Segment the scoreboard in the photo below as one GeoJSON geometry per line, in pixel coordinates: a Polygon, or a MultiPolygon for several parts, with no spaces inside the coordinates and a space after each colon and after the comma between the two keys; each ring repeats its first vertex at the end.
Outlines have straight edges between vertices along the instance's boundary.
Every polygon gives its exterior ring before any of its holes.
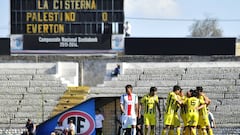
{"type": "Polygon", "coordinates": [[[63,34],[80,35],[86,35],[109,34],[115,33],[118,34],[123,34],[123,29],[124,19],[123,0],[11,0],[11,34],[44,35],[59,35],[63,34]]]}

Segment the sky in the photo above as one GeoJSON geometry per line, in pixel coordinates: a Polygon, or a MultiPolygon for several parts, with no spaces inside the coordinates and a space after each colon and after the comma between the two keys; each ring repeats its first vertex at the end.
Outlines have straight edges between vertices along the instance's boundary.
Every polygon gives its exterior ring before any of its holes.
{"type": "MultiPolygon", "coordinates": [[[[125,20],[131,24],[132,31],[131,36],[134,37],[186,37],[190,35],[189,27],[194,23],[194,20],[202,20],[207,17],[212,18],[216,18],[218,21],[218,25],[223,31],[223,37],[240,37],[240,0],[125,0],[124,3],[125,16],[125,20]]],[[[0,9],[0,37],[8,37],[10,33],[10,9],[9,0],[1,0],[0,9]]]]}

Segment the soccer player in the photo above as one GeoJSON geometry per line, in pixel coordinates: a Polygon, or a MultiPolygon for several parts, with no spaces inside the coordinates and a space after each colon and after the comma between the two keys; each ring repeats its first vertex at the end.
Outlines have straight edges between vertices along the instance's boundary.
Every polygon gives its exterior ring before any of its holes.
{"type": "Polygon", "coordinates": [[[175,121],[174,117],[175,111],[178,105],[178,104],[182,104],[181,100],[179,99],[177,95],[178,95],[181,89],[181,87],[177,85],[176,84],[173,88],[173,91],[169,93],[167,98],[166,105],[166,109],[164,117],[164,127],[162,131],[162,135],[166,135],[166,134],[168,131],[168,135],[173,135],[174,133],[174,119],[175,121]]]}
{"type": "Polygon", "coordinates": [[[210,124],[211,128],[216,128],[216,125],[213,113],[208,109],[210,108],[207,108],[208,113],[208,117],[210,124]]]}
{"type": "Polygon", "coordinates": [[[157,89],[156,87],[151,87],[150,90],[149,94],[143,96],[143,98],[141,100],[139,108],[139,112],[141,112],[141,109],[143,105],[144,115],[145,132],[145,135],[149,135],[150,132],[150,135],[155,135],[156,119],[156,108],[158,111],[159,115],[159,119],[161,119],[161,113],[159,103],[158,96],[156,95],[157,89]]]}
{"type": "MultiPolygon", "coordinates": [[[[178,103],[175,109],[174,118],[174,128],[176,128],[176,135],[181,135],[181,128],[179,116],[178,111],[180,108],[181,106],[181,109],[180,114],[182,110],[182,108],[185,106],[182,104],[181,105],[179,104],[178,103]]],[[[177,98],[182,102],[184,101],[185,97],[181,88],[180,91],[177,95],[177,98]]]]}
{"type": "MultiPolygon", "coordinates": [[[[182,104],[180,110],[180,115],[183,121],[184,126],[183,131],[183,135],[189,135],[190,134],[190,130],[188,125],[187,122],[187,105],[186,104],[182,104]]],[[[181,98],[181,99],[183,103],[185,103],[187,99],[191,97],[191,92],[189,91],[188,90],[185,96],[182,91],[180,94],[181,98]]]]}
{"type": "Polygon", "coordinates": [[[199,121],[198,126],[199,130],[198,130],[200,134],[205,135],[207,135],[207,131],[208,129],[208,134],[211,135],[213,135],[213,131],[211,127],[209,122],[208,115],[207,106],[210,104],[211,100],[207,97],[205,93],[203,93],[203,88],[200,86],[196,87],[196,88],[199,93],[199,99],[205,101],[205,104],[203,108],[199,110],[199,121]]]}
{"type": "Polygon", "coordinates": [[[132,93],[133,87],[130,85],[126,85],[125,87],[126,93],[122,95],[121,94],[120,101],[120,109],[122,113],[122,127],[124,131],[123,130],[123,135],[125,134],[126,130],[124,130],[128,128],[128,125],[131,125],[131,135],[136,135],[136,127],[138,111],[138,97],[137,95],[132,93]]]}
{"type": "Polygon", "coordinates": [[[198,96],[198,92],[195,90],[191,92],[191,97],[187,99],[185,103],[183,103],[187,105],[187,124],[190,128],[191,129],[190,134],[192,135],[196,135],[196,128],[198,123],[199,117],[199,109],[201,109],[205,103],[204,101],[197,98],[198,96]]]}

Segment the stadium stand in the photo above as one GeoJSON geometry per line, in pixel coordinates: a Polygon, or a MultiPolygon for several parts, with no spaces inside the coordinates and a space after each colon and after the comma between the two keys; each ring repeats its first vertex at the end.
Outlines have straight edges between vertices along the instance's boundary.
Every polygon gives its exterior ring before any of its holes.
{"type": "MultiPolygon", "coordinates": [[[[213,101],[209,107],[211,109],[215,116],[217,128],[213,130],[216,135],[224,135],[229,134],[234,135],[238,135],[240,127],[239,126],[240,121],[239,114],[240,108],[238,104],[240,101],[239,94],[240,86],[240,62],[196,62],[152,63],[146,63],[108,63],[106,67],[106,74],[105,81],[95,87],[90,88],[90,93],[87,98],[96,97],[117,97],[125,92],[124,87],[126,84],[130,84],[134,86],[134,93],[139,94],[137,95],[142,96],[147,93],[148,93],[150,86],[154,86],[158,87],[158,94],[162,99],[166,98],[168,92],[172,90],[172,86],[177,84],[181,86],[185,92],[190,89],[193,89],[197,86],[203,86],[205,92],[209,97],[213,101]],[[109,74],[112,70],[116,64],[121,64],[121,74],[116,77],[109,78],[109,74]]],[[[164,105],[162,104],[162,110],[164,105]]]]}
{"type": "MultiPolygon", "coordinates": [[[[72,70],[67,72],[71,73],[72,78],[66,74],[61,73],[58,63],[0,63],[0,100],[2,104],[0,106],[0,134],[13,135],[22,133],[25,129],[24,128],[27,118],[32,118],[34,122],[38,124],[59,113],[90,98],[107,97],[119,97],[124,92],[124,86],[131,83],[134,87],[134,92],[141,96],[142,96],[148,92],[150,86],[154,86],[158,87],[158,94],[161,99],[161,107],[164,108],[164,100],[174,84],[180,84],[185,91],[198,85],[202,85],[206,93],[212,101],[211,105],[209,107],[212,111],[216,119],[216,123],[218,128],[214,129],[215,135],[224,135],[229,134],[234,135],[238,135],[240,130],[239,125],[240,121],[239,117],[239,110],[240,92],[239,94],[240,86],[240,62],[182,62],[166,63],[162,62],[150,63],[119,63],[108,63],[106,66],[106,72],[105,81],[95,87],[74,87],[66,89],[68,84],[73,86],[77,83],[75,79],[78,74],[76,68],[70,69],[60,67],[65,70],[72,70]],[[108,76],[117,64],[121,64],[121,74],[112,78],[108,76]],[[61,75],[66,76],[64,79],[61,75]]],[[[109,131],[115,128],[111,127],[105,126],[109,131]]],[[[162,128],[161,122],[159,123],[158,130],[162,128]]],[[[105,125],[109,122],[106,117],[105,125]]],[[[115,126],[111,122],[109,126],[115,126]]]]}
{"type": "Polygon", "coordinates": [[[22,133],[25,129],[25,124],[28,118],[33,119],[34,123],[38,124],[49,118],[52,111],[58,102],[59,99],[67,89],[67,84],[63,84],[60,78],[56,78],[57,63],[1,63],[0,66],[0,109],[0,135],[5,134],[18,135],[22,133]]]}

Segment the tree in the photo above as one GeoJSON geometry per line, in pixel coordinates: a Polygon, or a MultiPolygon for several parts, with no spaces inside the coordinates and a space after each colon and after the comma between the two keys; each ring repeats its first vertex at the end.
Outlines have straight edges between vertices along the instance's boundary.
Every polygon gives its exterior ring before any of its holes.
{"type": "Polygon", "coordinates": [[[190,30],[192,38],[193,37],[222,37],[222,35],[223,31],[219,28],[217,19],[213,18],[207,18],[203,20],[198,20],[194,23],[191,25],[189,30],[190,30]]]}

